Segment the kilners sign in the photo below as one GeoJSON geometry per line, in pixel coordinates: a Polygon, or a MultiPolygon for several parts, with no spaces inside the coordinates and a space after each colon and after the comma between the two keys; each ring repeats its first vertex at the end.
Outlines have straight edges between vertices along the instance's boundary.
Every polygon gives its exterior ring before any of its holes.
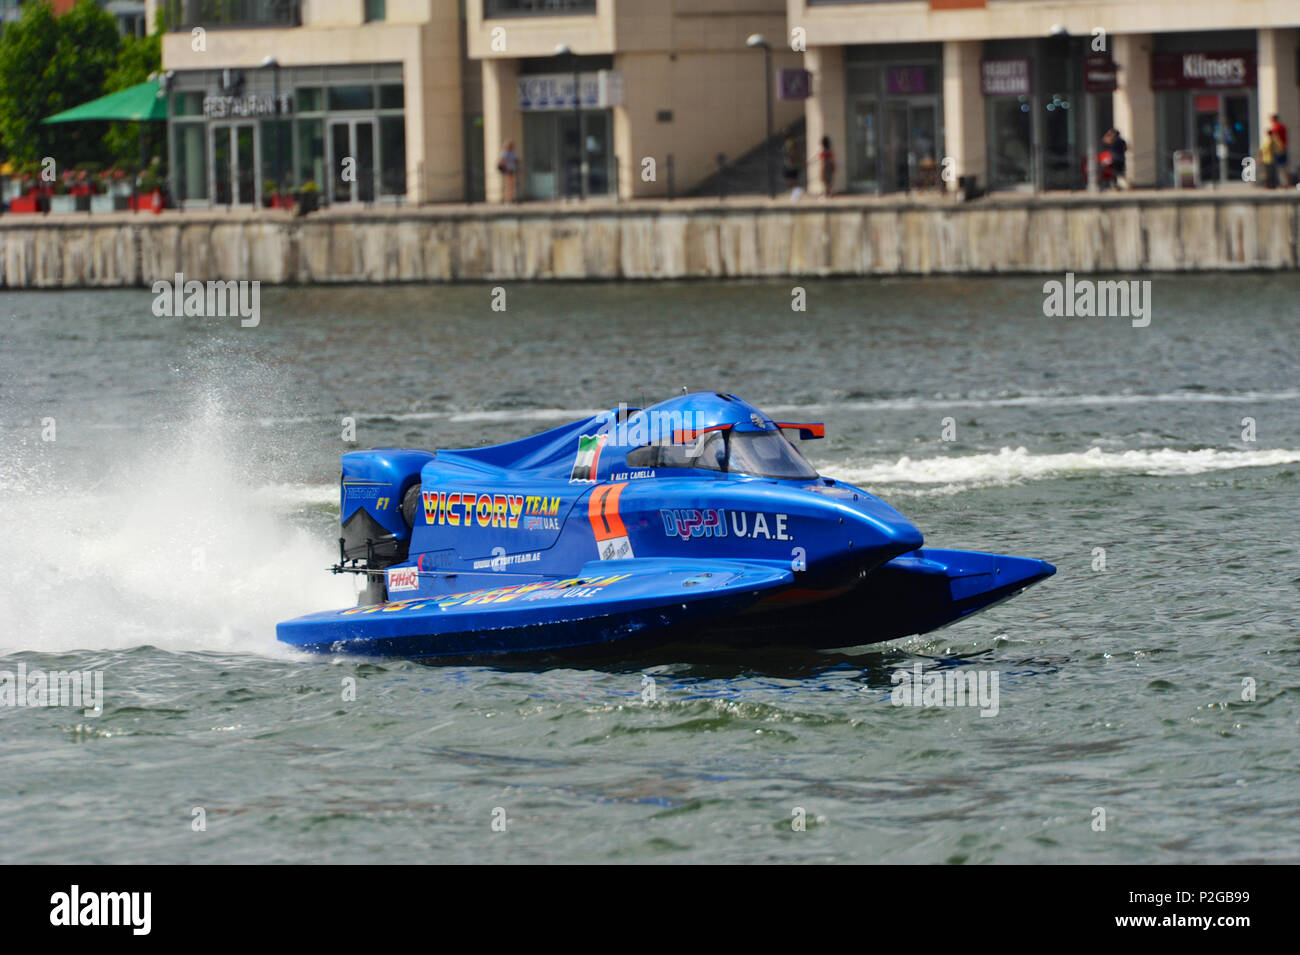
{"type": "Polygon", "coordinates": [[[1256,83],[1256,58],[1254,50],[1233,52],[1213,51],[1184,53],[1151,53],[1151,86],[1153,90],[1197,89],[1233,89],[1254,87],[1256,83]]]}

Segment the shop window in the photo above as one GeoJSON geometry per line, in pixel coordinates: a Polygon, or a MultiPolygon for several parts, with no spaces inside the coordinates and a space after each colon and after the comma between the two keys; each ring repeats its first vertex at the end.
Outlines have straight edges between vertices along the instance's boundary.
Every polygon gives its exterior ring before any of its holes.
{"type": "Polygon", "coordinates": [[[322,100],[322,90],[318,87],[300,87],[295,92],[295,110],[300,113],[321,111],[323,107],[322,100]]]}
{"type": "Polygon", "coordinates": [[[300,186],[309,181],[314,182],[323,191],[325,187],[325,146],[323,121],[319,119],[298,119],[295,124],[295,134],[297,150],[296,185],[300,186]]]}
{"type": "Polygon", "coordinates": [[[328,108],[332,111],[366,110],[374,108],[374,91],[372,86],[333,86],[328,88],[328,108]]]}
{"type": "Polygon", "coordinates": [[[407,190],[406,183],[406,158],[404,116],[385,116],[379,118],[380,152],[382,166],[380,174],[380,190],[382,195],[405,195],[407,190]]]}
{"type": "Polygon", "coordinates": [[[203,92],[179,92],[173,95],[171,111],[172,116],[200,116],[203,112],[203,92]]]}
{"type": "Polygon", "coordinates": [[[379,105],[381,109],[397,109],[404,108],[404,86],[400,84],[392,84],[390,85],[380,85],[379,90],[379,105]]]}
{"type": "Polygon", "coordinates": [[[180,200],[204,200],[208,198],[207,155],[205,140],[206,126],[201,123],[173,123],[173,146],[171,162],[175,186],[175,197],[180,200]]]}
{"type": "Polygon", "coordinates": [[[291,123],[286,119],[279,120],[264,120],[261,125],[261,154],[263,189],[269,192],[269,184],[273,183],[282,193],[294,187],[291,123]]]}
{"type": "Polygon", "coordinates": [[[1031,101],[1028,96],[1011,97],[991,97],[987,99],[989,115],[988,128],[990,136],[990,182],[993,187],[1010,187],[1032,183],[1033,174],[1031,101]]]}

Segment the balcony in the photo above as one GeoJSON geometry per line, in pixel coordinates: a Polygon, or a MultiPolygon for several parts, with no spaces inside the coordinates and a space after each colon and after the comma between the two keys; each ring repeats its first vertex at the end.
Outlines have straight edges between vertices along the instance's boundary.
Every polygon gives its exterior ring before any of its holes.
{"type": "Polygon", "coordinates": [[[165,0],[168,28],[174,32],[188,32],[197,27],[208,29],[282,28],[301,26],[301,0],[165,0]]]}
{"type": "Polygon", "coordinates": [[[483,18],[582,15],[594,15],[596,11],[596,0],[483,0],[483,18]]]}

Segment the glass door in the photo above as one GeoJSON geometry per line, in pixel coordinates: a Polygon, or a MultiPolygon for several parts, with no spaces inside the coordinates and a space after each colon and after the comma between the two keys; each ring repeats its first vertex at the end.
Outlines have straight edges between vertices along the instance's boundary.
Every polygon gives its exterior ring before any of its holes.
{"type": "MultiPolygon", "coordinates": [[[[522,195],[532,199],[555,199],[558,195],[557,158],[557,124],[554,116],[547,112],[525,112],[523,119],[524,133],[522,155],[522,162],[525,172],[522,195]]],[[[495,164],[500,157],[487,157],[495,175],[495,164]]]]}
{"type": "MultiPolygon", "coordinates": [[[[877,139],[876,102],[872,100],[858,100],[853,106],[852,144],[848,170],[854,191],[877,191],[879,179],[879,157],[877,139]]],[[[810,143],[809,149],[819,148],[810,143]]]]}
{"type": "Polygon", "coordinates": [[[902,191],[908,189],[910,179],[908,157],[908,109],[905,103],[888,103],[885,108],[884,125],[884,179],[885,191],[902,191]]]}
{"type": "Polygon", "coordinates": [[[214,204],[252,206],[256,204],[260,179],[260,139],[255,123],[230,123],[226,124],[213,124],[210,128],[210,152],[212,156],[210,190],[214,204]]]}
{"type": "Polygon", "coordinates": [[[337,120],[330,123],[331,174],[330,189],[330,202],[372,202],[375,198],[377,165],[374,120],[337,120]]]}
{"type": "Polygon", "coordinates": [[[939,187],[938,140],[937,106],[928,104],[914,104],[909,107],[909,177],[911,188],[934,189],[939,187]]]}

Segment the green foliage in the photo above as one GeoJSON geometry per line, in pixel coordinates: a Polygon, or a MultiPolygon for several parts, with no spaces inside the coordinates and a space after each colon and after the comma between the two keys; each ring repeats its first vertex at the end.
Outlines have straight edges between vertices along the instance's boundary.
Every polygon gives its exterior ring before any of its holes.
{"type": "Polygon", "coordinates": [[[118,59],[119,38],[113,17],[92,0],[81,0],[66,14],[56,18],[46,0],[25,4],[21,20],[8,25],[0,36],[0,144],[14,160],[29,161],[52,155],[60,168],[70,168],[82,160],[103,158],[104,126],[92,123],[41,125],[39,120],[96,98],[104,93],[105,81],[118,59]]]}
{"type": "MultiPolygon", "coordinates": [[[[160,70],[162,32],[157,32],[145,37],[126,36],[122,39],[115,65],[106,78],[103,92],[108,93],[128,88],[148,80],[149,76],[160,70]]],[[[109,124],[104,140],[108,157],[118,161],[139,164],[142,155],[146,157],[165,154],[166,124],[158,122],[142,123],[115,123],[109,124]],[[142,125],[144,137],[141,141],[142,125]]]]}

